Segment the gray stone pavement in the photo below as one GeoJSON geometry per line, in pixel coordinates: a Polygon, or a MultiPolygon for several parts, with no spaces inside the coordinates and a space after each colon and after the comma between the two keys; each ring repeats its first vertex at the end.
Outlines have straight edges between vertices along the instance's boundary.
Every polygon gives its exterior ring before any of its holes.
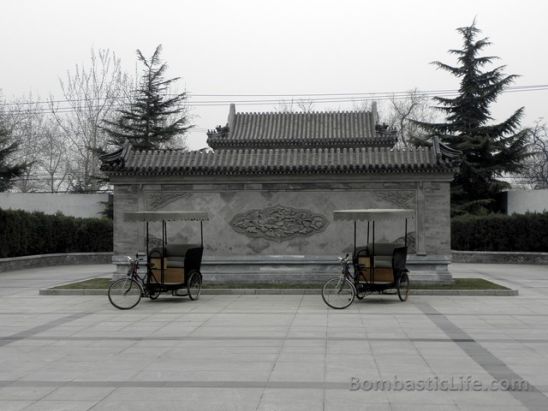
{"type": "Polygon", "coordinates": [[[0,410],[399,410],[548,410],[548,267],[542,266],[453,264],[451,269],[455,276],[478,276],[494,279],[521,291],[518,297],[411,296],[409,301],[401,304],[395,296],[371,296],[341,312],[327,308],[318,295],[208,295],[195,302],[164,296],[153,302],[144,300],[132,311],[117,311],[104,296],[38,296],[38,289],[111,271],[111,266],[65,266],[0,273],[0,410]],[[529,391],[496,391],[488,385],[495,381],[526,380],[529,391]],[[372,390],[372,383],[385,380],[384,389],[372,390]],[[399,390],[406,383],[408,390],[399,390]]]}

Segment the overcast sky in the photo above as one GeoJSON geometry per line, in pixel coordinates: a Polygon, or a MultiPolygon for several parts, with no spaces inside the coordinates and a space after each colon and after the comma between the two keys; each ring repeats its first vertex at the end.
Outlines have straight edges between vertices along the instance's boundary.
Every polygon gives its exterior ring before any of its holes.
{"type": "MultiPolygon", "coordinates": [[[[91,48],[107,48],[117,53],[128,73],[135,73],[137,47],[149,57],[158,43],[163,45],[163,58],[168,64],[168,77],[181,76],[180,86],[193,94],[277,94],[397,92],[417,88],[421,90],[444,90],[459,88],[456,79],[428,63],[434,60],[455,63],[446,50],[461,47],[461,40],[454,28],[469,25],[476,16],[478,26],[493,43],[485,53],[499,56],[508,74],[521,74],[516,86],[548,84],[548,55],[546,51],[548,10],[548,2],[527,0],[516,1],[466,0],[452,1],[361,1],[343,0],[329,1],[279,0],[273,1],[91,0],[2,0],[0,8],[0,35],[2,47],[0,70],[0,88],[6,98],[32,93],[36,98],[61,97],[58,79],[76,64],[87,64],[91,48]]],[[[525,126],[548,114],[548,91],[505,93],[494,107],[494,115],[500,120],[522,106],[526,107],[525,126]]],[[[193,149],[205,146],[205,130],[226,123],[228,104],[219,106],[191,107],[195,129],[187,140],[193,149]]],[[[245,105],[236,103],[237,111],[270,111],[277,105],[245,105]]],[[[329,103],[315,108],[349,109],[353,103],[329,103]]],[[[214,100],[244,100],[240,97],[195,97],[189,101],[214,100]]]]}

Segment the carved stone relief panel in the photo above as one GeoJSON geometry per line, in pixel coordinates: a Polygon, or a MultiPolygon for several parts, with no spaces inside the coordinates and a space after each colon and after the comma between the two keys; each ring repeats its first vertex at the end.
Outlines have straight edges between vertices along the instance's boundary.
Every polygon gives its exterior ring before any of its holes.
{"type": "Polygon", "coordinates": [[[415,202],[416,196],[415,191],[389,190],[379,190],[376,195],[383,200],[388,202],[392,204],[398,208],[415,208],[415,202]]]}
{"type": "Polygon", "coordinates": [[[174,201],[180,198],[190,197],[192,194],[185,192],[150,192],[146,194],[146,204],[147,210],[157,210],[164,207],[174,201]]]}
{"type": "MultiPolygon", "coordinates": [[[[415,232],[409,232],[407,237],[408,255],[416,252],[416,245],[415,232]]],[[[405,240],[405,236],[402,236],[397,238],[394,242],[395,243],[400,244],[404,244],[405,240]]]]}
{"type": "Polygon", "coordinates": [[[231,227],[237,232],[253,238],[262,238],[278,242],[286,241],[298,237],[303,237],[310,236],[323,231],[329,223],[326,217],[308,210],[289,207],[280,205],[275,206],[262,209],[254,209],[234,216],[230,223],[231,227]]]}
{"type": "Polygon", "coordinates": [[[149,250],[151,250],[154,248],[161,248],[162,244],[162,240],[160,236],[157,236],[153,234],[150,234],[149,237],[149,250]]]}
{"type": "Polygon", "coordinates": [[[139,192],[139,185],[135,184],[129,184],[125,185],[116,185],[115,190],[116,194],[135,194],[139,192]]]}

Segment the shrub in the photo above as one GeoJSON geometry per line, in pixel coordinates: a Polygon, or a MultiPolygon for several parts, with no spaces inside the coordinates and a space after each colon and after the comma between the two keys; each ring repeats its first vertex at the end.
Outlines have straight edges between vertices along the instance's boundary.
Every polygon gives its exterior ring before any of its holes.
{"type": "Polygon", "coordinates": [[[495,214],[484,216],[461,216],[452,219],[451,230],[451,239],[452,249],[457,250],[482,251],[515,251],[548,252],[548,212],[542,213],[515,214],[510,216],[499,214],[495,214]]]}
{"type": "Polygon", "coordinates": [[[49,215],[39,212],[31,213],[19,210],[0,210],[0,258],[30,255],[56,253],[113,251],[113,233],[112,220],[95,218],[82,218],[68,217],[61,214],[49,215]]]}

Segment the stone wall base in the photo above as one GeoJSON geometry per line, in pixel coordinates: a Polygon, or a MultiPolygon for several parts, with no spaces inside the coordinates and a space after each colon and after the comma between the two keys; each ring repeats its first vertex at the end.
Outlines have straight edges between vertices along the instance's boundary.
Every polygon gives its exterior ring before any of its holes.
{"type": "MultiPolygon", "coordinates": [[[[204,281],[222,283],[265,283],[269,284],[284,283],[321,283],[341,272],[341,268],[336,256],[282,256],[266,255],[268,256],[212,257],[204,258],[201,271],[204,277],[204,281]]],[[[414,256],[409,256],[407,265],[411,275],[411,281],[429,283],[447,284],[453,282],[452,276],[448,270],[449,258],[445,256],[414,256]]],[[[126,274],[128,265],[126,256],[113,256],[113,262],[117,267],[114,277],[119,277],[126,274]]]]}

